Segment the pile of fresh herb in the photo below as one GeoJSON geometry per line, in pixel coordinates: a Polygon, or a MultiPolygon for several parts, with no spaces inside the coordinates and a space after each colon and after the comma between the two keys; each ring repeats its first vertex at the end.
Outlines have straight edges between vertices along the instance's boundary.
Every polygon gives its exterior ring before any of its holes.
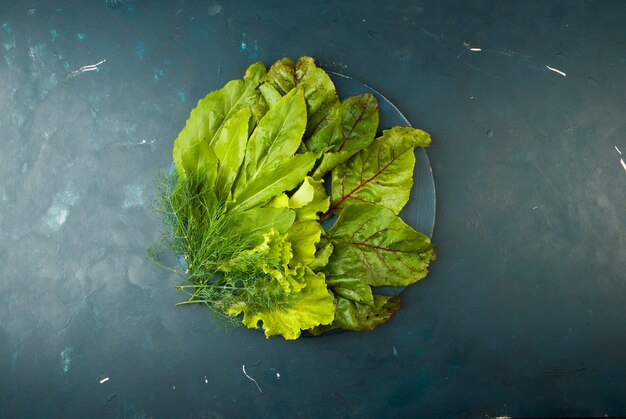
{"type": "Polygon", "coordinates": [[[376,137],[378,125],[378,101],[369,93],[360,94],[340,101],[330,77],[307,56],[296,61],[284,57],[267,69],[261,62],[250,66],[242,80],[234,80],[199,101],[173,146],[174,172],[164,177],[157,190],[156,204],[164,225],[162,243],[183,259],[184,273],[173,269],[186,280],[179,288],[190,297],[180,304],[203,303],[219,316],[254,329],[261,324],[267,336],[281,335],[288,339],[297,339],[303,330],[316,335],[331,329],[368,330],[388,320],[399,307],[399,297],[375,294],[376,286],[406,286],[424,277],[435,253],[428,237],[412,229],[397,215],[409,199],[415,162],[414,148],[430,145],[430,135],[410,127],[392,127],[376,137]],[[337,219],[327,231],[321,223],[335,214],[337,219]],[[323,181],[332,182],[332,196],[327,195],[323,181]]]}

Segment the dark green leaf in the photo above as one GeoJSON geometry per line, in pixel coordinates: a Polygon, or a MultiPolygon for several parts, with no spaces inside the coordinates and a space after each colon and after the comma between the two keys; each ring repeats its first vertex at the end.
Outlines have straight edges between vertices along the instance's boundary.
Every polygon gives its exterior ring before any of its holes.
{"type": "Polygon", "coordinates": [[[412,229],[390,210],[381,206],[368,203],[346,205],[328,234],[329,240],[335,246],[327,267],[328,276],[351,274],[357,272],[362,275],[367,284],[374,286],[406,286],[426,276],[429,263],[435,259],[435,253],[428,237],[412,229]]]}
{"type": "Polygon", "coordinates": [[[430,145],[430,136],[423,131],[408,127],[395,127],[383,132],[382,136],[377,138],[365,149],[360,151],[343,164],[338,165],[333,171],[332,182],[332,195],[333,201],[330,211],[340,209],[352,202],[368,202],[378,204],[390,209],[397,215],[408,201],[413,182],[413,172],[415,163],[414,148],[418,146],[424,147],[430,145]]]}
{"type": "Polygon", "coordinates": [[[312,151],[331,150],[324,154],[320,163],[312,176],[316,179],[320,179],[337,165],[347,160],[356,153],[370,145],[374,138],[378,127],[379,118],[378,113],[378,104],[374,96],[368,93],[365,93],[350,97],[341,104],[337,117],[333,123],[334,127],[332,131],[327,127],[322,131],[325,135],[320,134],[310,139],[306,144],[307,148],[312,151]]]}
{"type": "Polygon", "coordinates": [[[389,320],[394,312],[400,308],[400,302],[398,297],[379,295],[373,295],[373,305],[360,303],[335,295],[334,303],[335,307],[335,320],[329,325],[324,325],[316,327],[310,331],[314,335],[319,335],[329,330],[339,328],[356,331],[372,330],[376,326],[389,320]]]}

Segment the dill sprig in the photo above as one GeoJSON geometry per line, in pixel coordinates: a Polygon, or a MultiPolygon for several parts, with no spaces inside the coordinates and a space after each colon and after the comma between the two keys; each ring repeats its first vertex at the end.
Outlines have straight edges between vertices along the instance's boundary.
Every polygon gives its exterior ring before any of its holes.
{"type": "Polygon", "coordinates": [[[159,265],[184,279],[186,283],[176,286],[189,297],[176,305],[205,304],[226,326],[241,325],[240,321],[226,314],[227,309],[236,304],[242,304],[254,311],[288,307],[297,295],[285,291],[266,271],[270,269],[280,270],[285,268],[272,262],[263,251],[247,252],[252,246],[252,235],[245,233],[235,233],[233,227],[237,213],[227,211],[224,202],[216,201],[214,192],[205,185],[201,177],[193,174],[179,181],[175,174],[160,173],[155,190],[154,211],[160,215],[162,224],[160,244],[178,257],[184,271],[170,266],[162,262],[155,244],[148,250],[147,257],[159,265]]]}

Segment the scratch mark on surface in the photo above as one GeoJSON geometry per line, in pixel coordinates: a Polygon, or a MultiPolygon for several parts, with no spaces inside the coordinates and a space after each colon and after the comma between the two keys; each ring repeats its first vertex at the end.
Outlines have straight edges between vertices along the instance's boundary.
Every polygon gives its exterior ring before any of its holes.
{"type": "Polygon", "coordinates": [[[71,72],[67,77],[68,79],[73,78],[82,73],[92,71],[99,71],[98,67],[102,64],[106,62],[106,59],[104,59],[99,62],[95,64],[83,66],[78,69],[71,72]]]}
{"type": "Polygon", "coordinates": [[[622,155],[622,153],[619,148],[615,145],[614,147],[617,152],[621,155],[622,155]]]}
{"type": "Polygon", "coordinates": [[[625,163],[622,157],[620,160],[620,162],[621,164],[625,171],[626,171],[626,161],[625,163]]]}
{"type": "Polygon", "coordinates": [[[104,378],[100,380],[99,379],[100,384],[102,384],[108,381],[109,381],[110,378],[108,377],[106,377],[104,378]]]}
{"type": "Polygon", "coordinates": [[[103,406],[102,406],[103,408],[107,406],[117,395],[117,393],[112,393],[107,397],[103,406]]]}
{"type": "Polygon", "coordinates": [[[250,380],[254,382],[256,386],[260,393],[264,393],[263,392],[260,387],[256,380],[248,375],[245,369],[245,365],[242,365],[242,370],[244,375],[250,380]]]}
{"type": "Polygon", "coordinates": [[[11,370],[15,370],[17,366],[18,352],[16,351],[17,352],[13,352],[11,358],[11,370]]]}
{"type": "Polygon", "coordinates": [[[492,74],[474,66],[469,64],[465,64],[468,68],[472,69],[486,76],[496,80],[500,80],[499,77],[496,76],[492,74]]]}
{"type": "MultiPolygon", "coordinates": [[[[63,327],[58,330],[60,331],[66,329],[70,325],[72,321],[72,317],[71,316],[63,327]]],[[[42,293],[46,291],[47,289],[43,291],[42,292],[42,293]]]]}
{"type": "Polygon", "coordinates": [[[440,41],[443,37],[442,35],[438,35],[430,32],[424,28],[422,28],[422,32],[424,33],[428,36],[435,40],[440,41]]]}
{"type": "Polygon", "coordinates": [[[555,68],[551,67],[547,65],[546,64],[546,68],[549,69],[549,70],[561,75],[564,77],[566,77],[567,76],[565,72],[562,71],[555,68]]]}

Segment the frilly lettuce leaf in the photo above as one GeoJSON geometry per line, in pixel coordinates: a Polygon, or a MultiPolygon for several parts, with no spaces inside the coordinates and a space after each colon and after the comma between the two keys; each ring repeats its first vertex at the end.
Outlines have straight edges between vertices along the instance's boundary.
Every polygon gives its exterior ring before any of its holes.
{"type": "MultiPolygon", "coordinates": [[[[258,267],[269,275],[267,286],[272,286],[271,281],[280,286],[285,294],[291,297],[282,304],[275,304],[272,308],[258,309],[250,309],[246,304],[236,303],[227,309],[227,315],[236,316],[244,312],[243,324],[250,328],[257,328],[260,320],[267,337],[274,335],[282,335],[287,339],[295,339],[299,337],[302,330],[308,329],[321,325],[331,323],[334,317],[333,295],[328,291],[323,274],[317,274],[301,263],[295,263],[294,258],[301,257],[296,255],[302,251],[297,249],[306,245],[298,242],[298,231],[293,231],[291,236],[294,242],[289,241],[290,234],[282,235],[274,229],[264,235],[265,239],[262,244],[249,251],[251,253],[260,252],[265,254],[264,262],[258,267]]],[[[302,241],[308,241],[308,238],[301,237],[302,241]]]]}
{"type": "Polygon", "coordinates": [[[297,221],[291,226],[287,232],[287,239],[292,243],[293,257],[289,264],[294,267],[299,264],[308,265],[315,259],[316,249],[316,244],[320,241],[321,235],[324,231],[321,225],[317,222],[313,220],[307,221],[297,221]]]}
{"type": "Polygon", "coordinates": [[[285,193],[277,195],[267,206],[274,207],[281,207],[294,209],[296,216],[296,221],[316,220],[320,220],[320,214],[325,212],[329,209],[330,203],[330,198],[326,193],[322,180],[317,181],[312,178],[307,176],[299,187],[290,198],[285,193]]]}
{"type": "Polygon", "coordinates": [[[235,220],[232,224],[231,232],[234,234],[247,234],[251,239],[251,245],[257,245],[263,242],[265,234],[272,229],[275,229],[282,234],[286,233],[293,224],[296,216],[295,212],[286,208],[272,208],[258,207],[235,214],[235,220]]]}
{"type": "Polygon", "coordinates": [[[309,268],[305,266],[303,279],[305,286],[298,293],[296,298],[284,307],[277,307],[273,309],[256,311],[248,310],[246,306],[240,305],[231,307],[228,315],[237,315],[243,312],[243,324],[250,328],[258,328],[261,321],[266,336],[281,335],[286,339],[291,340],[296,339],[301,335],[301,331],[332,323],[335,316],[335,309],[332,295],[327,289],[323,273],[316,274],[309,268]]]}
{"type": "Polygon", "coordinates": [[[332,244],[327,239],[324,234],[321,238],[317,246],[317,250],[315,254],[314,260],[308,266],[316,272],[324,269],[328,263],[329,259],[333,252],[334,248],[332,244]]]}

